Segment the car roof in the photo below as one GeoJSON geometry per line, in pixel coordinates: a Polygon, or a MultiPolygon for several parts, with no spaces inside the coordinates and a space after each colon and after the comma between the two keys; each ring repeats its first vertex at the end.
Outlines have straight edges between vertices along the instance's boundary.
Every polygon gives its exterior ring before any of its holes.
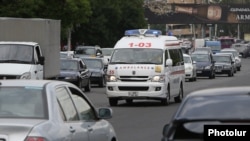
{"type": "Polygon", "coordinates": [[[25,87],[23,86],[30,87],[44,87],[46,85],[51,84],[55,83],[53,84],[68,84],[69,86],[69,83],[63,81],[49,80],[27,80],[13,79],[10,79],[6,80],[0,80],[0,87],[3,86],[16,86],[25,87]]]}
{"type": "Polygon", "coordinates": [[[195,51],[191,54],[208,54],[208,55],[210,54],[206,51],[204,51],[198,50],[200,51],[195,51]]]}
{"type": "Polygon", "coordinates": [[[59,58],[62,60],[69,60],[80,61],[82,59],[80,58],[74,57],[71,57],[67,58],[59,58]]]}
{"type": "Polygon", "coordinates": [[[100,46],[77,46],[76,49],[78,48],[82,49],[83,48],[96,48],[100,49],[100,46]]]}
{"type": "Polygon", "coordinates": [[[241,94],[248,95],[250,96],[250,87],[248,86],[234,86],[232,87],[224,87],[210,88],[199,90],[192,92],[191,93],[187,95],[187,98],[191,97],[208,96],[222,96],[239,95],[241,94]]]}
{"type": "Polygon", "coordinates": [[[34,46],[39,44],[35,42],[30,42],[26,41],[28,42],[22,41],[0,41],[0,44],[14,44],[25,45],[29,45],[34,46]]]}

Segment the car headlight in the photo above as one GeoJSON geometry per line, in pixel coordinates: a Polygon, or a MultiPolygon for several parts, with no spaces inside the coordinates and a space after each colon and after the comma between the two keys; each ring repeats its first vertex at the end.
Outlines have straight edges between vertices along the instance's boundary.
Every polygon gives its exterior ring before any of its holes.
{"type": "Polygon", "coordinates": [[[153,76],[151,81],[154,82],[164,82],[165,80],[165,76],[161,75],[163,76],[153,76]]]}
{"type": "Polygon", "coordinates": [[[205,69],[210,69],[212,67],[210,66],[205,66],[205,69]]]}
{"type": "Polygon", "coordinates": [[[108,75],[107,78],[107,82],[116,82],[117,80],[116,76],[112,75],[108,75]]]}
{"type": "Polygon", "coordinates": [[[20,79],[31,79],[31,73],[29,72],[27,72],[23,74],[20,76],[20,79]]]}

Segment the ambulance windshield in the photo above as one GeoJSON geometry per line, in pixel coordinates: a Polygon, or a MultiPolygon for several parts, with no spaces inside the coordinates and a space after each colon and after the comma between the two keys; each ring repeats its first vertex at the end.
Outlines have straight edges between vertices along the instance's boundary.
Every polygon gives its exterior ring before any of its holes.
{"type": "Polygon", "coordinates": [[[163,50],[159,49],[154,49],[136,48],[130,49],[132,48],[123,48],[121,49],[115,49],[112,57],[110,61],[110,64],[162,64],[163,62],[163,50]]]}

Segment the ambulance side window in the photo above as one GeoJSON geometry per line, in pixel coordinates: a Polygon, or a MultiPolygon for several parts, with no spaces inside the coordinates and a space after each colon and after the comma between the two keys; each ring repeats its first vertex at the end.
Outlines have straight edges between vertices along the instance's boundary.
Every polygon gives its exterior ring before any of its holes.
{"type": "Polygon", "coordinates": [[[180,50],[178,49],[171,49],[170,51],[169,49],[170,56],[173,62],[173,66],[180,66],[182,64],[183,60],[183,58],[181,54],[180,55],[180,50]]]}

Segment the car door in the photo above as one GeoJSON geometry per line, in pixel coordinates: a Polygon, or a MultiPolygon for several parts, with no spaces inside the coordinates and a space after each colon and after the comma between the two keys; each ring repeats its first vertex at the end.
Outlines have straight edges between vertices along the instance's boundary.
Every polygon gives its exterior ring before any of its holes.
{"type": "Polygon", "coordinates": [[[80,72],[80,76],[82,80],[83,84],[83,86],[87,86],[89,82],[90,77],[90,73],[88,69],[87,69],[85,64],[80,60],[79,61],[79,66],[80,72]]]}
{"type": "Polygon", "coordinates": [[[69,90],[64,86],[61,86],[56,88],[56,95],[58,103],[61,108],[62,113],[62,117],[64,121],[65,126],[69,127],[68,128],[68,130],[71,134],[71,141],[78,141],[82,140],[85,141],[89,141],[89,138],[88,125],[83,124],[79,117],[79,115],[71,98],[69,90]]]}
{"type": "Polygon", "coordinates": [[[82,92],[75,88],[71,87],[69,87],[69,91],[70,90],[72,94],[72,98],[74,102],[76,108],[79,114],[79,115],[81,122],[82,125],[80,126],[82,127],[84,131],[88,131],[89,139],[89,141],[108,141],[109,137],[108,134],[110,129],[109,128],[109,123],[104,120],[99,119],[96,114],[96,112],[94,108],[90,103],[84,96],[82,93],[82,92]]]}

